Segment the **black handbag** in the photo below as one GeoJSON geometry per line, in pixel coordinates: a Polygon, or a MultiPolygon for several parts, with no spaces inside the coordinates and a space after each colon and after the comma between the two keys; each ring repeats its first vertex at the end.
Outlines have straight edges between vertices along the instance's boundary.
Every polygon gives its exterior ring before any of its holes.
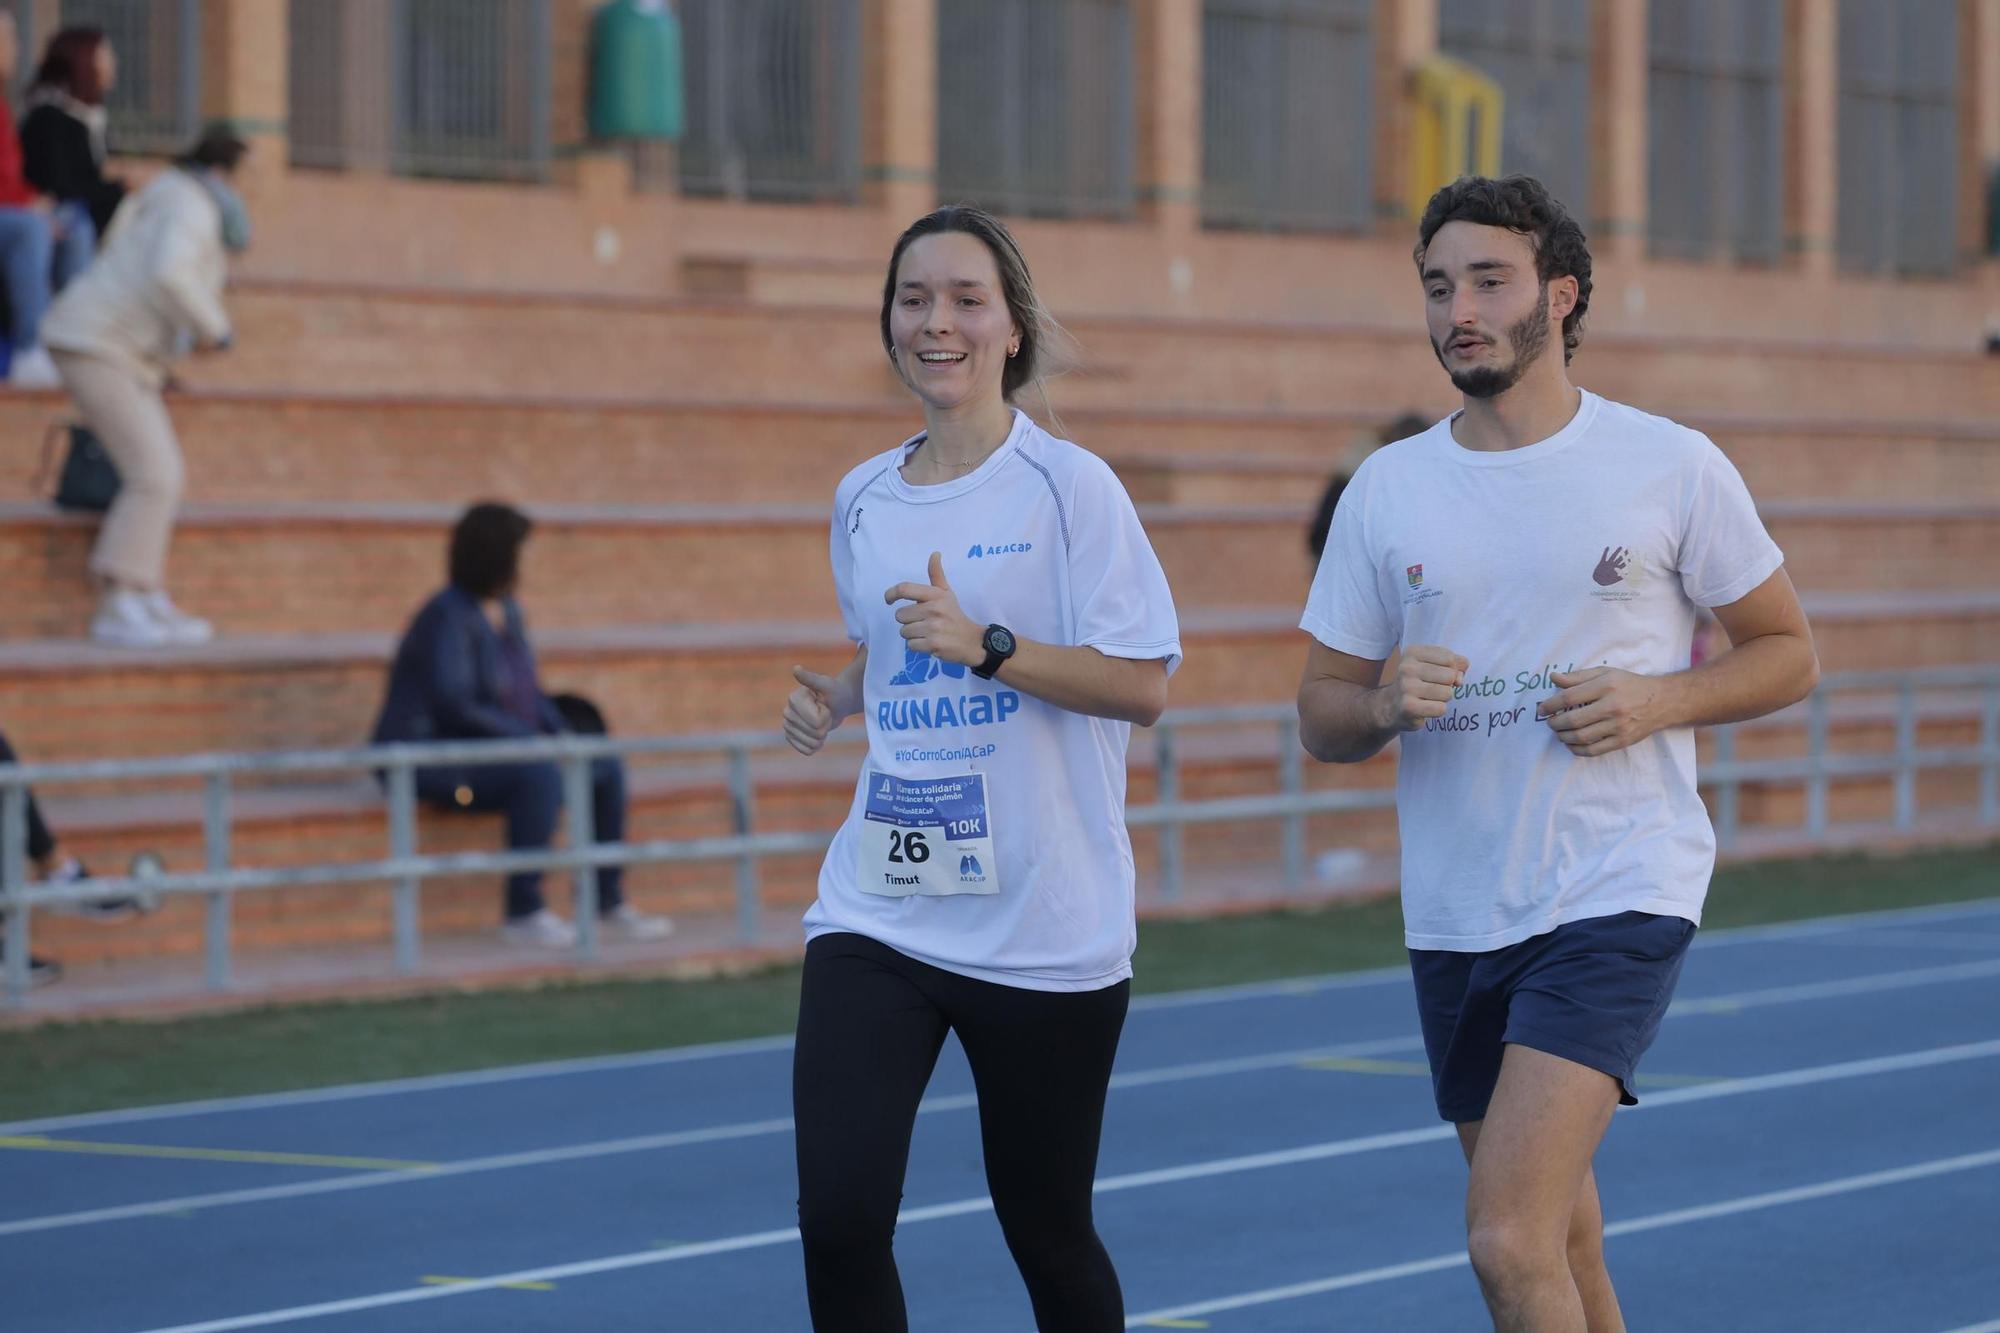
{"type": "Polygon", "coordinates": [[[122,482],[108,451],[89,428],[79,423],[56,423],[47,431],[36,488],[39,492],[45,488],[57,439],[67,434],[68,444],[52,498],[59,509],[101,512],[111,507],[122,482]]]}

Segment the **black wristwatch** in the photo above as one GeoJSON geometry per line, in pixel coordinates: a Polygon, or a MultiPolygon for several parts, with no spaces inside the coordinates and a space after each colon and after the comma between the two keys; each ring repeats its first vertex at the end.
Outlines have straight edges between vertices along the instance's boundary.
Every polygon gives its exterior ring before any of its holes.
{"type": "Polygon", "coordinates": [[[1016,652],[1017,642],[1012,632],[1000,624],[990,624],[982,636],[982,645],[987,655],[979,665],[972,668],[973,674],[982,679],[992,679],[999,669],[1016,652]]]}

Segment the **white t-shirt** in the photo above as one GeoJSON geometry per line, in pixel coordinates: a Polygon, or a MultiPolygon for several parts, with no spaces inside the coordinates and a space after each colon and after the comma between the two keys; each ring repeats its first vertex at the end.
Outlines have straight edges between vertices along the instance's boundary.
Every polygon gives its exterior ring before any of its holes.
{"type": "Polygon", "coordinates": [[[1406,940],[1410,948],[1473,951],[1499,949],[1572,921],[1634,910],[1698,920],[1714,863],[1714,835],[1697,791],[1693,729],[1664,729],[1635,746],[1588,759],[1574,756],[1535,715],[1536,704],[1555,692],[1549,673],[1605,665],[1656,676],[1688,668],[1697,607],[1727,604],[1754,590],[1783,564],[1736,469],[1705,435],[1585,391],[1575,418],[1554,437],[1499,453],[1468,450],[1452,439],[1449,419],[1369,457],[1342,495],[1301,626],[1333,650],[1368,659],[1385,659],[1401,644],[1439,644],[1471,663],[1447,716],[1402,735],[1398,795],[1406,940]]]}
{"type": "Polygon", "coordinates": [[[927,583],[929,553],[941,551],[946,579],[974,622],[1002,624],[1023,638],[1054,645],[1084,645],[1118,658],[1181,660],[1178,621],[1163,571],[1121,483],[1103,461],[1074,444],[1054,438],[1018,411],[1008,440],[970,475],[940,485],[910,486],[898,470],[921,435],[853,470],[837,488],[829,546],[835,583],[849,637],[868,647],[863,696],[869,751],[850,812],[822,865],[817,899],[805,916],[808,939],[830,932],[857,932],[929,964],[979,979],[1036,990],[1081,992],[1129,977],[1135,942],[1132,853],[1124,820],[1129,723],[1076,714],[906,647],[885,590],[900,582],[927,583]],[[881,826],[886,809],[870,799],[905,780],[959,788],[960,774],[982,779],[989,842],[945,843],[959,828],[881,826]],[[912,832],[924,843],[924,867],[888,863],[912,832]],[[943,893],[899,888],[921,870],[949,881],[943,893]]]}

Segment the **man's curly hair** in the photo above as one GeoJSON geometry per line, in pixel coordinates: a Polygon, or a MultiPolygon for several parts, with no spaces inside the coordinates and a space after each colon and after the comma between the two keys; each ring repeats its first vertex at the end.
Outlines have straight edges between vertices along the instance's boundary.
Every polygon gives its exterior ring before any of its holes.
{"type": "Polygon", "coordinates": [[[1583,229],[1537,178],[1519,174],[1497,179],[1474,176],[1463,177],[1437,191],[1429,201],[1421,221],[1414,257],[1421,273],[1427,248],[1439,229],[1449,222],[1460,221],[1509,229],[1529,237],[1541,284],[1565,275],[1575,278],[1579,287],[1575,306],[1563,321],[1562,331],[1566,365],[1579,345],[1592,288],[1591,259],[1583,229]]]}

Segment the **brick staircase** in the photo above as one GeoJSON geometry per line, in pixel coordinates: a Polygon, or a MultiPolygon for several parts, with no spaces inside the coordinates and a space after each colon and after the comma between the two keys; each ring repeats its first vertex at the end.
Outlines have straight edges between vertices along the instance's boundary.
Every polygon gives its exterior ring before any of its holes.
{"type": "MultiPolygon", "coordinates": [[[[627,734],[771,726],[795,661],[832,665],[845,657],[825,568],[825,515],[833,482],[853,463],[916,430],[921,419],[882,363],[863,264],[814,257],[772,271],[716,259],[681,299],[247,282],[233,295],[240,350],[196,367],[172,407],[189,459],[190,504],[174,544],[172,586],[183,604],[217,620],[216,645],[139,655],[82,643],[89,596],[82,569],[93,526],[33,499],[31,447],[0,478],[0,718],[21,751],[38,761],[359,743],[373,717],[394,632],[442,578],[444,535],[460,504],[488,496],[523,502],[539,519],[524,596],[549,686],[592,694],[627,734]]],[[[1807,599],[1829,671],[1999,661],[2000,362],[1936,346],[1648,335],[1612,330],[1588,340],[1574,370],[1579,383],[1710,431],[1745,473],[1807,599]]],[[[1301,528],[1326,473],[1364,430],[1407,406],[1443,410],[1442,377],[1414,328],[1332,320],[1084,316],[1068,320],[1085,355],[1050,391],[1063,431],[1113,461],[1143,509],[1183,613],[1189,658],[1174,684],[1177,707],[1290,699],[1305,645],[1294,625],[1308,575],[1301,528]]],[[[349,777],[241,792],[234,855],[244,865],[372,858],[387,846],[381,802],[366,781],[349,777]]],[[[171,785],[143,792],[89,788],[48,792],[51,816],[77,851],[105,866],[152,848],[181,870],[201,864],[197,794],[171,785]]],[[[253,895],[236,905],[237,945],[250,951],[381,942],[390,918],[381,885],[253,895]]],[[[200,906],[185,901],[135,924],[37,917],[37,938],[72,964],[189,955],[199,950],[200,906]]],[[[719,761],[636,771],[632,836],[653,838],[726,832],[731,811],[719,761]]],[[[853,778],[849,757],[759,757],[759,828],[826,828],[839,817],[853,778]]],[[[1181,791],[1193,796],[1269,790],[1276,777],[1272,739],[1238,733],[1189,740],[1181,791]]],[[[646,868],[631,883],[645,906],[689,915],[730,911],[729,867],[646,868]]],[[[1272,859],[1270,826],[1215,827],[1187,840],[1191,869],[1227,876],[1272,859]]],[[[492,924],[496,890],[482,880],[425,887],[426,933],[472,932],[492,924]]],[[[1393,825],[1374,815],[1314,818],[1311,845],[1390,851],[1393,825]]],[[[52,395],[0,394],[0,434],[30,442],[63,405],[52,395]]],[[[426,851],[494,846],[493,819],[424,817],[426,851]]],[[[1882,747],[1894,728],[1876,704],[1857,700],[1837,715],[1837,743],[1882,747]]],[[[767,903],[783,909],[811,896],[811,857],[766,865],[767,903]]],[[[1777,787],[1744,793],[1745,825],[1797,822],[1798,793],[1777,787]]],[[[1744,757],[1801,752],[1795,714],[1745,732],[1744,757]]],[[[1856,781],[1836,789],[1835,817],[1872,817],[1886,809],[1887,783],[1856,781]]],[[[1310,786],[1382,786],[1394,772],[1385,760],[1350,768],[1309,767],[1310,786]]],[[[1969,801],[1966,775],[1926,775],[1925,804],[1969,801]]],[[[1133,800],[1151,799],[1151,744],[1134,741],[1133,800]]],[[[1926,721],[1925,742],[1969,740],[1964,722],[1926,721]]],[[[1142,876],[1155,866],[1155,839],[1138,837],[1142,876]]]]}

